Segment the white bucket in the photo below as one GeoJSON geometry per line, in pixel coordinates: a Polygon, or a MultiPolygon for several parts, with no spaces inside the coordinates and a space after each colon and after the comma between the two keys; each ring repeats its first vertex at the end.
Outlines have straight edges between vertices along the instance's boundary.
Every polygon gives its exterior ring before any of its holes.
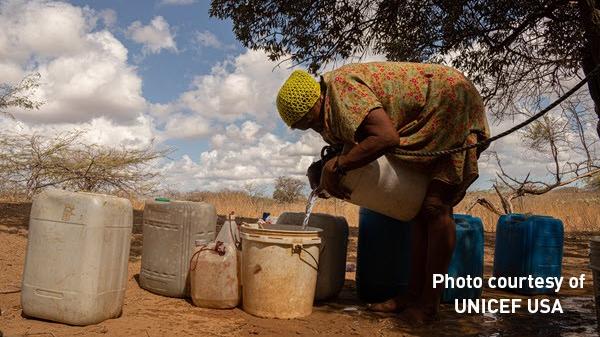
{"type": "MultiPolygon", "coordinates": [[[[319,260],[319,268],[316,286],[315,300],[318,301],[329,299],[337,296],[344,286],[346,271],[346,261],[349,229],[348,224],[345,218],[321,213],[312,213],[308,221],[309,226],[322,229],[320,236],[322,241],[319,260]]],[[[305,212],[284,212],[278,217],[277,224],[284,224],[301,226],[305,216],[305,212]]]]}
{"type": "Polygon", "coordinates": [[[315,293],[321,240],[319,236],[321,229],[308,227],[303,231],[296,226],[282,225],[273,225],[266,228],[253,228],[243,225],[241,229],[242,245],[242,258],[243,310],[248,313],[260,317],[286,319],[304,317],[311,314],[315,293]]]}

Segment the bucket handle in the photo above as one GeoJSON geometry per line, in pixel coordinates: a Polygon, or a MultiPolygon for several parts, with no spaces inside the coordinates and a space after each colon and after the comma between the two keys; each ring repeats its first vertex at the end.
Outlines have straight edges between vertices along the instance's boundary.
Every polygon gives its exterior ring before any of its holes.
{"type": "Polygon", "coordinates": [[[292,254],[298,254],[300,259],[301,260],[306,263],[312,268],[318,271],[319,267],[319,264],[316,258],[308,250],[304,248],[302,244],[293,244],[291,250],[292,250],[292,254]],[[303,251],[311,257],[315,264],[315,266],[312,265],[307,261],[302,258],[302,251],[303,251]]]}

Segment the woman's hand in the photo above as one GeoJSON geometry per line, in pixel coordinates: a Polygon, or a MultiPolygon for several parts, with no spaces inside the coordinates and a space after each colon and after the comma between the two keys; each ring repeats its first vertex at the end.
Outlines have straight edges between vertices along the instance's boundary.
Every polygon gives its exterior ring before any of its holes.
{"type": "Polygon", "coordinates": [[[341,185],[340,182],[342,175],[336,172],[336,162],[338,159],[338,157],[334,157],[326,162],[323,168],[319,188],[325,190],[330,194],[335,197],[340,199],[345,200],[350,198],[350,191],[346,188],[341,185]]]}

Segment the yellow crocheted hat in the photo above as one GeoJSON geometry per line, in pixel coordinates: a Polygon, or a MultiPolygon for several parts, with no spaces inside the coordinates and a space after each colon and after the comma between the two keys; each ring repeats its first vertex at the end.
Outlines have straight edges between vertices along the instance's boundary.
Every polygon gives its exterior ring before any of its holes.
{"type": "Polygon", "coordinates": [[[278,112],[285,123],[290,127],[304,116],[314,105],[320,96],[320,85],[310,74],[305,71],[299,70],[295,70],[289,77],[279,90],[276,101],[278,112]]]}

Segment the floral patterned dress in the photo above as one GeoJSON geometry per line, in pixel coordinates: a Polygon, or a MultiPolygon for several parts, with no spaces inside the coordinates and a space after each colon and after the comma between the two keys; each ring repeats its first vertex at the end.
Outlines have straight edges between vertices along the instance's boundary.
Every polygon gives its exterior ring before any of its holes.
{"type": "MultiPolygon", "coordinates": [[[[478,142],[489,137],[489,129],[482,100],[476,88],[465,76],[455,69],[446,66],[433,64],[390,62],[374,62],[370,63],[349,64],[322,75],[322,81],[326,88],[324,109],[325,117],[325,125],[321,136],[328,144],[355,144],[355,132],[369,112],[376,108],[383,108],[395,124],[400,137],[399,148],[410,151],[434,151],[450,149],[478,142]]],[[[398,156],[409,165],[427,171],[432,178],[450,185],[451,202],[455,205],[464,197],[466,190],[478,177],[477,160],[483,148],[478,148],[455,154],[437,157],[424,157],[398,156]]]]}

